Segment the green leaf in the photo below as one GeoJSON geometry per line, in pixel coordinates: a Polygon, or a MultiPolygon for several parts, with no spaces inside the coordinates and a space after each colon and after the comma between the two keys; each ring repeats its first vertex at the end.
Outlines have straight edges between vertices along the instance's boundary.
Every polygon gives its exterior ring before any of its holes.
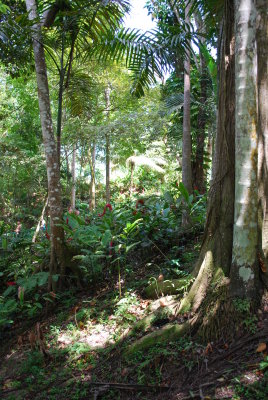
{"type": "Polygon", "coordinates": [[[3,296],[6,297],[10,294],[13,293],[14,293],[15,289],[15,288],[14,286],[10,286],[4,291],[3,296]]]}
{"type": "Polygon", "coordinates": [[[7,250],[8,246],[8,241],[6,237],[2,237],[2,248],[5,250],[7,250]]]}
{"type": "Polygon", "coordinates": [[[126,247],[126,253],[127,253],[133,248],[142,242],[140,241],[138,242],[136,242],[126,247]]]}
{"type": "Polygon", "coordinates": [[[181,194],[184,198],[187,203],[189,203],[189,194],[187,190],[182,182],[179,183],[179,188],[178,186],[180,193],[181,191],[181,194]]]}
{"type": "Polygon", "coordinates": [[[52,280],[55,282],[57,282],[59,278],[60,275],[59,274],[56,274],[52,275],[52,280]]]}
{"type": "Polygon", "coordinates": [[[48,280],[49,274],[48,272],[40,272],[36,274],[36,275],[38,286],[42,286],[46,284],[48,280]]]}
{"type": "Polygon", "coordinates": [[[110,242],[112,238],[112,236],[111,231],[107,229],[104,233],[102,238],[101,243],[103,247],[107,247],[110,242]]]}

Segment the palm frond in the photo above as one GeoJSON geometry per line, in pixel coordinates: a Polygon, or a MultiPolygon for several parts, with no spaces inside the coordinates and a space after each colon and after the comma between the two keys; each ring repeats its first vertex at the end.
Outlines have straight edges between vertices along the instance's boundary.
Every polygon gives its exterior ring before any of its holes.
{"type": "Polygon", "coordinates": [[[133,156],[129,157],[126,161],[126,166],[128,167],[132,166],[137,167],[143,167],[147,168],[152,171],[156,172],[160,174],[165,174],[165,170],[162,167],[166,166],[168,164],[162,159],[158,158],[154,158],[148,157],[144,155],[139,155],[141,156],[133,156]]]}

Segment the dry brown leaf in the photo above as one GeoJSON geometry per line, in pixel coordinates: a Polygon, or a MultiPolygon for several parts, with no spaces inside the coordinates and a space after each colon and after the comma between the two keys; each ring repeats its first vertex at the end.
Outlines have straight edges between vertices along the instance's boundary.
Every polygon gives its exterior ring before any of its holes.
{"type": "Polygon", "coordinates": [[[259,344],[256,351],[257,352],[259,353],[265,351],[267,346],[266,343],[259,343],[259,344]]]}
{"type": "Polygon", "coordinates": [[[160,300],[159,304],[160,304],[161,307],[166,307],[167,305],[165,301],[164,300],[160,300]]]}
{"type": "Polygon", "coordinates": [[[205,350],[205,354],[208,355],[208,354],[213,352],[212,346],[211,343],[208,343],[208,344],[205,350]]]}

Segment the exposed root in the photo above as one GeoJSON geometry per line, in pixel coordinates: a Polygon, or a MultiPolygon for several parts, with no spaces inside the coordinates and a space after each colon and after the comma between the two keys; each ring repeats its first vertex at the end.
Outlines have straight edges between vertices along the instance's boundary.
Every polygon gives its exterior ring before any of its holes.
{"type": "Polygon", "coordinates": [[[151,347],[157,343],[171,340],[175,340],[182,336],[191,330],[192,325],[195,321],[188,321],[181,325],[175,324],[169,324],[165,325],[162,329],[158,330],[144,336],[140,339],[129,346],[125,352],[125,356],[128,356],[137,352],[138,351],[143,351],[151,347]]]}

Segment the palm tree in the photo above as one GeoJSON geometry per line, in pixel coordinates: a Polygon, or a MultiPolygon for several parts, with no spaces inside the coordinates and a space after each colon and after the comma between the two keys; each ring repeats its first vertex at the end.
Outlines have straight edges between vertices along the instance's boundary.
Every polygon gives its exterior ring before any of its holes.
{"type": "Polygon", "coordinates": [[[135,155],[130,157],[126,160],[126,166],[130,167],[131,172],[130,187],[130,195],[133,191],[133,185],[134,169],[139,166],[147,169],[156,173],[162,177],[164,176],[165,172],[164,166],[165,167],[166,166],[166,162],[161,158],[157,157],[149,157],[145,155],[141,155],[139,156],[135,155]]]}

